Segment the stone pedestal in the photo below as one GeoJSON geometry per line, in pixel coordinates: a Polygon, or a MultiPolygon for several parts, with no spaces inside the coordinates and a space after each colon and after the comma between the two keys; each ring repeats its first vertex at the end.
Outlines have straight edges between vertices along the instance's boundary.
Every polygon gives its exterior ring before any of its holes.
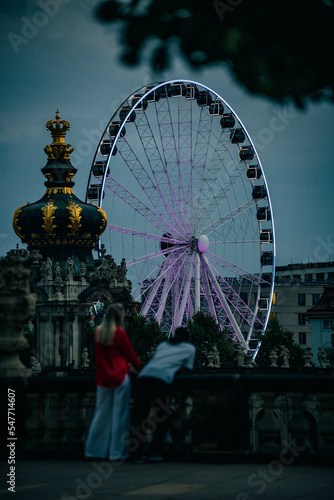
{"type": "Polygon", "coordinates": [[[19,357],[19,352],[29,347],[28,343],[23,334],[24,330],[27,326],[30,320],[34,317],[36,298],[29,290],[29,271],[20,266],[18,261],[15,258],[7,257],[1,260],[0,265],[0,377],[26,377],[31,375],[31,370],[27,369],[22,363],[19,357]]]}

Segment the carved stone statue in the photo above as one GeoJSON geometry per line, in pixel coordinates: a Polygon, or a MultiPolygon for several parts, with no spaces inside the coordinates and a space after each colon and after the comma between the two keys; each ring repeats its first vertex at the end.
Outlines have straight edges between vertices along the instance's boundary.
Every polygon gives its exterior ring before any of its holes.
{"type": "Polygon", "coordinates": [[[118,270],[117,266],[112,256],[108,255],[102,257],[100,264],[89,276],[89,281],[93,284],[99,284],[103,283],[108,286],[112,283],[114,283],[117,278],[118,270]]]}
{"type": "Polygon", "coordinates": [[[46,263],[44,262],[42,262],[40,268],[40,274],[42,279],[45,278],[46,274],[47,270],[46,272],[46,263]]]}
{"type": "Polygon", "coordinates": [[[86,277],[87,271],[87,267],[85,263],[84,262],[80,262],[79,269],[79,274],[80,280],[82,280],[86,277]]]}
{"type": "Polygon", "coordinates": [[[120,263],[121,272],[121,276],[123,280],[125,278],[127,273],[126,262],[125,258],[122,258],[121,265],[120,263]]]}
{"type": "Polygon", "coordinates": [[[34,264],[38,264],[39,266],[41,259],[42,261],[43,257],[39,251],[40,250],[35,249],[30,251],[30,259],[33,265],[34,264]]]}
{"type": "Polygon", "coordinates": [[[61,269],[59,263],[60,262],[56,262],[55,267],[55,278],[57,281],[57,278],[61,278],[60,273],[61,273],[61,269]]]}
{"type": "Polygon", "coordinates": [[[273,349],[270,354],[269,357],[269,358],[271,362],[270,367],[278,367],[277,362],[278,356],[277,349],[273,349]]]}
{"type": "Polygon", "coordinates": [[[326,368],[326,354],[323,348],[320,346],[319,348],[318,346],[318,351],[317,356],[319,363],[320,367],[322,368],[326,368]]]}
{"type": "Polygon", "coordinates": [[[52,261],[50,257],[47,257],[46,260],[45,266],[46,272],[46,276],[47,278],[52,280],[52,261]]]}
{"type": "Polygon", "coordinates": [[[284,346],[282,346],[281,349],[281,355],[283,359],[283,362],[282,367],[284,368],[288,368],[290,367],[289,363],[290,353],[289,355],[289,350],[284,346]]]}
{"type": "Polygon", "coordinates": [[[311,347],[305,347],[303,353],[304,367],[311,368],[312,366],[310,362],[312,358],[312,352],[311,347]]]}
{"type": "Polygon", "coordinates": [[[220,359],[219,352],[216,346],[214,346],[211,351],[207,354],[207,358],[209,362],[208,365],[208,367],[220,367],[220,359]]]}
{"type": "Polygon", "coordinates": [[[66,278],[66,280],[69,280],[73,278],[73,261],[71,257],[68,257],[68,258],[65,264],[66,278]]]}
{"type": "Polygon", "coordinates": [[[89,359],[88,348],[86,347],[83,348],[82,357],[82,362],[81,367],[84,368],[89,368],[90,361],[89,359]]]}
{"type": "Polygon", "coordinates": [[[23,249],[19,249],[18,244],[16,248],[17,249],[13,249],[8,252],[7,251],[7,256],[14,259],[20,261],[18,262],[22,264],[26,262],[27,262],[30,256],[30,255],[27,249],[21,248],[23,249]]]}

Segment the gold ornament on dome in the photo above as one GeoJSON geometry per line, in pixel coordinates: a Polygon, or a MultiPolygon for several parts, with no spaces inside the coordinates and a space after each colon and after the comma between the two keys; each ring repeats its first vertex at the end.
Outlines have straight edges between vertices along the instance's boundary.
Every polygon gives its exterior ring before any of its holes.
{"type": "Polygon", "coordinates": [[[48,195],[49,198],[52,194],[64,193],[62,194],[70,194],[68,195],[74,194],[73,189],[69,187],[62,186],[60,187],[51,187],[47,188],[46,193],[44,193],[48,195]]]}
{"type": "Polygon", "coordinates": [[[50,200],[45,206],[41,208],[43,221],[44,223],[41,228],[45,229],[45,231],[46,235],[51,236],[55,236],[54,230],[57,228],[57,225],[53,224],[55,217],[54,213],[57,209],[52,200],[50,200]]]}
{"type": "Polygon", "coordinates": [[[99,233],[96,235],[99,236],[105,231],[107,223],[107,217],[105,212],[101,207],[97,207],[97,211],[101,214],[102,224],[99,228],[99,233]]]}
{"type": "Polygon", "coordinates": [[[21,227],[18,226],[18,221],[19,217],[22,212],[23,208],[29,204],[27,204],[23,206],[18,208],[14,213],[13,218],[13,222],[12,222],[14,230],[18,237],[22,239],[26,237],[22,235],[21,234],[21,227]]]}
{"type": "Polygon", "coordinates": [[[71,145],[65,143],[65,136],[67,131],[70,127],[70,123],[65,120],[60,120],[59,110],[57,110],[55,120],[50,120],[46,123],[46,127],[51,133],[53,140],[52,145],[46,145],[44,149],[46,154],[50,160],[61,159],[70,159],[70,155],[74,149],[71,145]]]}
{"type": "Polygon", "coordinates": [[[71,223],[67,226],[69,229],[68,236],[76,236],[78,232],[81,227],[82,226],[80,222],[81,220],[81,216],[82,208],[80,207],[71,200],[70,199],[69,205],[65,208],[70,212],[69,219],[71,223]]]}

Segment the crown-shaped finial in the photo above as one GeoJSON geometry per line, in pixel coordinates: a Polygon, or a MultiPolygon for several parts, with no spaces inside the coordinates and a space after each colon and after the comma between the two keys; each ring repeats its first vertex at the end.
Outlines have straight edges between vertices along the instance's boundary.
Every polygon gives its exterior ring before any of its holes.
{"type": "Polygon", "coordinates": [[[64,139],[67,131],[70,129],[70,123],[65,120],[60,120],[59,110],[58,109],[55,116],[55,120],[50,120],[46,123],[46,127],[51,133],[53,140],[52,144],[45,146],[44,150],[49,159],[49,160],[60,159],[69,159],[73,149],[70,144],[66,144],[64,139]]]}
{"type": "Polygon", "coordinates": [[[53,144],[61,144],[65,143],[64,138],[68,129],[70,129],[70,124],[68,121],[64,120],[60,120],[59,110],[57,110],[55,118],[57,119],[53,120],[49,120],[46,124],[46,127],[51,133],[53,140],[53,144]]]}

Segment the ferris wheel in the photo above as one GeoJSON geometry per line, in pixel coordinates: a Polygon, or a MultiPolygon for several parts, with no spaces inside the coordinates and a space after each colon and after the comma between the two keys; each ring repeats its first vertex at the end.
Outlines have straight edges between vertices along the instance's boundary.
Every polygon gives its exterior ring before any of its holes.
{"type": "Polygon", "coordinates": [[[86,201],[98,204],[106,210],[114,257],[126,259],[129,278],[132,282],[132,297],[141,304],[140,314],[159,323],[168,336],[177,326],[184,325],[198,310],[209,314],[246,350],[253,350],[255,358],[260,345],[259,338],[267,326],[273,295],[275,260],[274,222],[268,188],[261,163],[250,137],[238,116],[218,94],[204,85],[188,80],[174,80],[144,86],[126,99],[111,118],[102,136],[93,161],[88,181],[86,201]]]}

